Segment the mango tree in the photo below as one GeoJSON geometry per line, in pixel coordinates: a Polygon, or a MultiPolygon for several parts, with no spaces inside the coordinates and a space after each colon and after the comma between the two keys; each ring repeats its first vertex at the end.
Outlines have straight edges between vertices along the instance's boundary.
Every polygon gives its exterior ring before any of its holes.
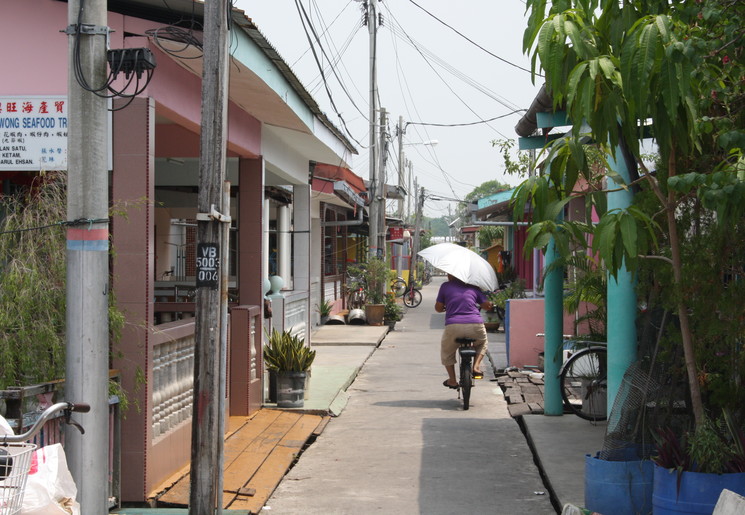
{"type": "Polygon", "coordinates": [[[687,300],[680,292],[684,269],[679,228],[680,209],[695,201],[696,207],[712,213],[717,225],[742,227],[745,204],[745,139],[743,41],[745,6],[740,0],[685,1],[619,0],[526,0],[530,16],[523,42],[524,51],[532,53],[534,79],[542,74],[556,110],[565,109],[572,126],[569,132],[547,149],[542,175],[526,180],[515,193],[515,217],[521,217],[528,202],[533,207],[528,247],[545,247],[552,236],[560,253],[568,256],[572,241],[584,240],[592,234],[592,248],[601,256],[611,276],[623,266],[636,272],[641,259],[659,259],[671,266],[673,286],[678,290],[676,309],[680,324],[692,409],[697,427],[703,423],[704,413],[687,300]],[[611,210],[606,209],[606,192],[616,189],[650,189],[659,202],[660,213],[649,213],[637,206],[611,210]],[[587,157],[588,143],[592,143],[619,160],[623,157],[629,169],[630,182],[608,172],[606,181],[600,182],[587,157]],[[600,218],[599,224],[556,222],[565,205],[573,198],[583,196],[588,213],[594,209],[600,218]],[[639,141],[651,130],[659,155],[657,170],[649,170],[639,141]]]}

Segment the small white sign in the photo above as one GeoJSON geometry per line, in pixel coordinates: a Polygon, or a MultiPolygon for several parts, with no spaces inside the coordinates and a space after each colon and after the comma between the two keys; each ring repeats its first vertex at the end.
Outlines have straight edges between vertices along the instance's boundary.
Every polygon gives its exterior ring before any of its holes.
{"type": "Polygon", "coordinates": [[[15,171],[67,170],[67,143],[68,127],[67,98],[63,96],[0,96],[0,170],[15,171]]]}

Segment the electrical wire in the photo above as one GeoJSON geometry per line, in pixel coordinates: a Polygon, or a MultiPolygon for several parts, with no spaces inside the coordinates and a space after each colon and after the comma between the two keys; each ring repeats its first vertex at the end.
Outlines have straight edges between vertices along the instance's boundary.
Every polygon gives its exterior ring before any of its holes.
{"type": "MultiPolygon", "coordinates": [[[[396,58],[397,65],[396,70],[399,77],[399,84],[403,83],[411,100],[412,107],[418,118],[420,116],[414,100],[415,97],[412,92],[405,75],[401,75],[402,68],[398,53],[398,49],[397,40],[394,36],[393,31],[390,31],[392,44],[396,58]]],[[[444,170],[440,164],[435,165],[440,171],[445,181],[449,184],[448,174],[444,170]]],[[[439,159],[436,152],[432,147],[428,147],[427,150],[433,159],[439,163],[439,159]]],[[[409,103],[405,94],[403,94],[404,104],[410,119],[412,117],[409,107],[409,103]]],[[[424,136],[419,135],[423,139],[427,140],[432,139],[425,128],[423,128],[424,136]]],[[[393,20],[396,21],[392,13],[390,13],[393,20]]],[[[418,134],[419,132],[415,126],[415,130],[418,134]]],[[[417,152],[421,154],[418,149],[417,152]]]]}
{"type": "Polygon", "coordinates": [[[113,84],[117,77],[123,70],[124,62],[123,58],[117,63],[109,62],[109,72],[103,84],[99,86],[92,86],[89,82],[81,63],[81,38],[83,25],[82,20],[84,8],[84,0],[80,0],[77,22],[74,26],[73,55],[73,70],[76,81],[81,88],[101,98],[110,99],[120,97],[130,99],[121,107],[108,109],[112,111],[122,110],[131,104],[134,98],[144,92],[152,79],[154,73],[152,68],[145,70],[146,78],[143,85],[140,84],[143,71],[137,67],[142,49],[135,49],[134,66],[130,70],[124,71],[126,80],[124,87],[120,89],[114,89],[113,84]],[[135,79],[136,75],[135,89],[134,93],[125,93],[135,79]],[[113,94],[101,93],[107,91],[113,94]]]}
{"type": "Polygon", "coordinates": [[[423,57],[430,67],[432,67],[431,61],[436,63],[442,68],[457,78],[469,85],[483,94],[491,98],[503,106],[509,109],[519,109],[517,105],[474,80],[466,74],[462,72],[439,57],[436,53],[429,50],[421,44],[410,37],[402,26],[396,22],[396,24],[392,29],[392,31],[416,50],[423,57]]]}
{"type": "MultiPolygon", "coordinates": [[[[302,11],[301,19],[304,18],[303,25],[305,30],[305,21],[310,29],[323,55],[330,64],[330,68],[334,76],[347,97],[358,112],[364,117],[365,115],[360,109],[352,98],[346,87],[346,86],[337,73],[336,68],[324,48],[308,14],[300,0],[296,0],[296,6],[299,6],[302,11]]],[[[325,74],[322,74],[322,81],[326,82],[325,74]]]]}
{"type": "Polygon", "coordinates": [[[406,125],[437,126],[435,127],[457,127],[470,126],[482,124],[490,122],[510,116],[514,114],[528,111],[525,109],[517,109],[505,114],[501,115],[488,119],[474,122],[460,123],[452,123],[448,124],[442,123],[411,122],[406,122],[406,125]]]}
{"type": "Polygon", "coordinates": [[[55,227],[71,227],[85,225],[89,226],[93,224],[104,223],[109,223],[109,218],[93,219],[80,218],[75,220],[57,222],[41,226],[5,231],[0,232],[0,235],[21,233],[45,229],[55,227]]]}
{"type": "MultiPolygon", "coordinates": [[[[488,50],[471,39],[464,34],[453,27],[436,16],[413,0],[408,0],[413,4],[420,9],[440,23],[444,25],[453,31],[467,41],[488,54],[489,55],[509,65],[521,70],[532,74],[533,72],[529,69],[525,68],[499,56],[488,50]]],[[[535,74],[538,76],[544,76],[537,73],[535,74]]]]}
{"type": "Polygon", "coordinates": [[[303,18],[304,8],[299,0],[295,0],[295,5],[301,20],[302,25],[316,63],[323,77],[323,81],[325,89],[335,113],[339,119],[350,138],[354,140],[359,146],[363,146],[351,133],[333,98],[327,81],[326,81],[324,72],[313,43],[311,36],[308,31],[308,27],[306,25],[305,19],[303,18]]]}

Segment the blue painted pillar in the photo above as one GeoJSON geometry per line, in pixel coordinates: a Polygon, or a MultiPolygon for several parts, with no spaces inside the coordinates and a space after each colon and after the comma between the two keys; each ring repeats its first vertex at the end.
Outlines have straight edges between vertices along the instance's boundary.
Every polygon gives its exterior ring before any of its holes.
{"type": "MultiPolygon", "coordinates": [[[[561,387],[559,379],[559,372],[562,362],[563,336],[563,268],[557,268],[546,276],[544,282],[544,319],[545,323],[544,334],[544,415],[563,415],[563,402],[561,396],[561,387]]],[[[555,246],[555,242],[552,238],[546,249],[545,260],[545,266],[548,267],[558,256],[555,246]]]]}
{"type": "MultiPolygon", "coordinates": [[[[623,377],[630,364],[636,360],[637,354],[636,316],[637,303],[635,288],[635,279],[624,265],[619,271],[615,280],[609,274],[607,288],[608,389],[607,409],[609,417],[614,402],[622,383],[623,377]]],[[[634,194],[631,190],[618,190],[608,194],[608,210],[628,208],[632,203],[634,194]]],[[[615,155],[610,155],[608,161],[610,167],[622,177],[626,183],[631,182],[626,162],[619,148],[614,148],[615,155]]]]}

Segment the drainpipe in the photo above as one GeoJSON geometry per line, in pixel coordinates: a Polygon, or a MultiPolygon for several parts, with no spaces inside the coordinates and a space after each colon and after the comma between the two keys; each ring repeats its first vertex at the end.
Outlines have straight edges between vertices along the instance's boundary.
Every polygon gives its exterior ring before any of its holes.
{"type": "Polygon", "coordinates": [[[363,210],[360,206],[357,210],[357,219],[353,220],[337,221],[333,222],[329,222],[321,221],[321,227],[350,226],[358,226],[363,224],[363,210]]]}

